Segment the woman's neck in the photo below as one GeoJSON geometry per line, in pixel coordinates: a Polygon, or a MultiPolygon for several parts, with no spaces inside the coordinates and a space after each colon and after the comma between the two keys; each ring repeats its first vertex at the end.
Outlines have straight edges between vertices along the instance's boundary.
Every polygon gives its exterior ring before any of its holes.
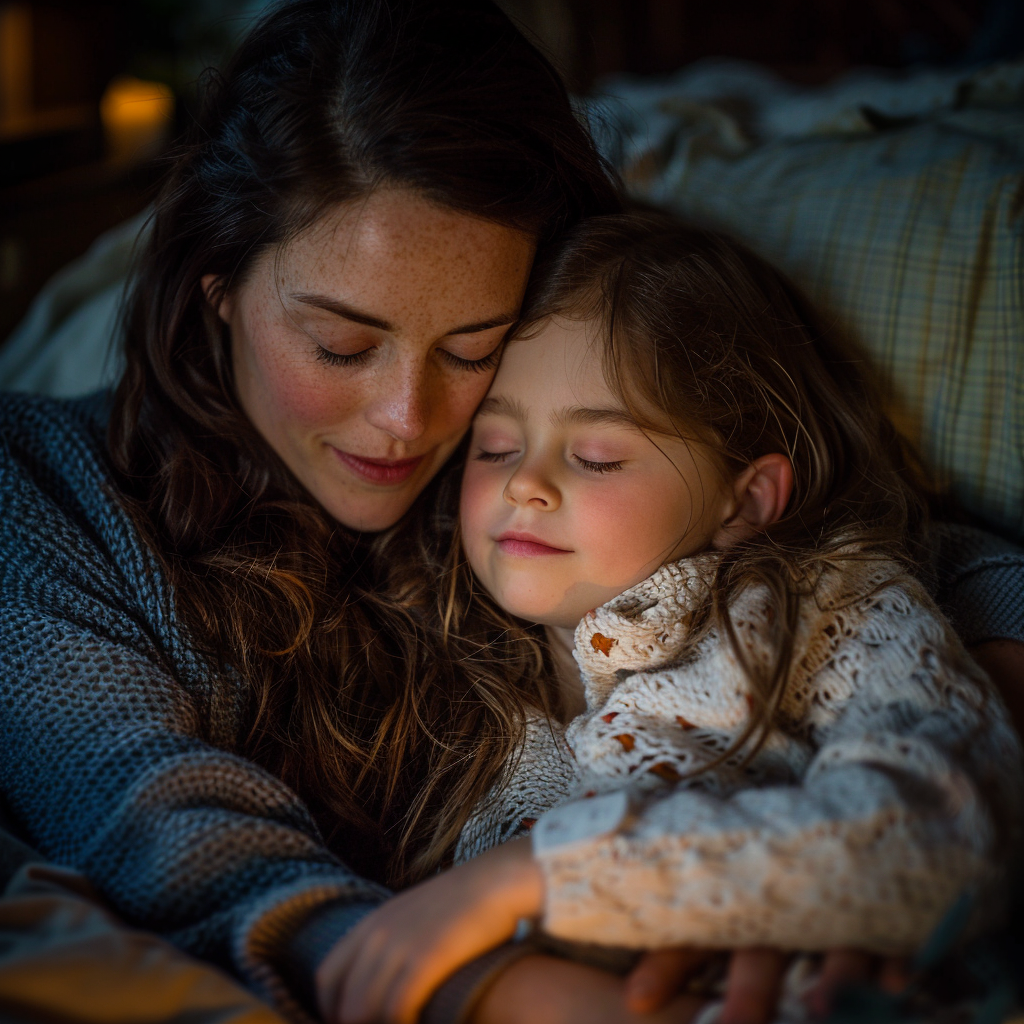
{"type": "Polygon", "coordinates": [[[552,655],[558,684],[560,697],[566,720],[570,720],[586,710],[584,690],[578,667],[573,657],[574,643],[574,630],[562,627],[546,626],[545,631],[552,655]]]}

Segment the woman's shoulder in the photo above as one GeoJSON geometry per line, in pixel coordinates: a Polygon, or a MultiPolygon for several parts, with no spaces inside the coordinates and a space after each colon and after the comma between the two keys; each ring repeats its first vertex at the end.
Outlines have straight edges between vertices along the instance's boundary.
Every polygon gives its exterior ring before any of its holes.
{"type": "Polygon", "coordinates": [[[102,562],[120,562],[124,566],[138,561],[141,552],[134,528],[120,500],[107,455],[105,432],[109,409],[109,394],[100,391],[82,399],[61,399],[18,393],[0,394],[0,537],[0,549],[17,563],[36,553],[39,558],[54,557],[58,552],[96,573],[102,562]]]}
{"type": "Polygon", "coordinates": [[[34,602],[56,614],[72,601],[80,608],[92,603],[87,596],[120,612],[140,613],[143,605],[155,604],[163,617],[169,595],[157,557],[140,537],[119,496],[107,456],[105,434],[110,395],[100,392],[85,398],[69,400],[14,393],[0,394],[0,583],[20,602],[34,602]]]}
{"type": "Polygon", "coordinates": [[[188,687],[207,687],[211,670],[190,642],[179,621],[170,584],[161,560],[138,531],[119,494],[108,460],[105,436],[110,396],[99,393],[83,399],[64,400],[17,394],[0,394],[0,616],[9,635],[20,631],[27,643],[47,630],[114,643],[148,658],[157,657],[188,687]]]}
{"type": "Polygon", "coordinates": [[[85,485],[108,480],[110,475],[106,460],[104,435],[110,407],[109,392],[101,391],[82,398],[66,399],[12,392],[0,393],[0,464],[6,474],[16,472],[30,477],[41,485],[61,481],[71,486],[76,480],[85,485]]]}

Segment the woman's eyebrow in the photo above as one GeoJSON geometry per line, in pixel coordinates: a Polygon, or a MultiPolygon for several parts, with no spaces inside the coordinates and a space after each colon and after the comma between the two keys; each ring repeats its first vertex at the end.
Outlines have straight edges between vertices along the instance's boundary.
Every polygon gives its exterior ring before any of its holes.
{"type": "MultiPolygon", "coordinates": [[[[294,300],[326,311],[353,322],[392,333],[394,328],[390,322],[360,311],[346,303],[323,295],[304,293],[293,293],[289,296],[294,300]]],[[[454,328],[446,332],[444,336],[478,333],[497,327],[511,325],[517,318],[517,313],[499,314],[487,320],[454,328]]]]}

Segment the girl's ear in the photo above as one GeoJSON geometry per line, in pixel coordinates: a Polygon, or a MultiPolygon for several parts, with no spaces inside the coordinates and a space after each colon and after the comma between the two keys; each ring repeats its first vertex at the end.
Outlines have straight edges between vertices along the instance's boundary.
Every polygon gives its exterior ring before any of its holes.
{"type": "Polygon", "coordinates": [[[222,321],[228,324],[233,310],[233,303],[230,293],[222,289],[220,275],[208,274],[201,278],[201,287],[208,304],[216,310],[217,314],[222,321]]]}
{"type": "Polygon", "coordinates": [[[712,547],[721,550],[756,535],[781,517],[790,499],[793,485],[793,471],[789,458],[779,453],[771,453],[758,458],[735,479],[733,486],[734,513],[722,523],[712,540],[712,547]]]}

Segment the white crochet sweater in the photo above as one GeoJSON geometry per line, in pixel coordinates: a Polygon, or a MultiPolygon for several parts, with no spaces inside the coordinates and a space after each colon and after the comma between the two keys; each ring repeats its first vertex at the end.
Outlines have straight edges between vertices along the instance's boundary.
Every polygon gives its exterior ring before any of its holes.
{"type": "MultiPolygon", "coordinates": [[[[962,892],[975,896],[979,923],[996,913],[1008,856],[1019,840],[1015,817],[1024,807],[1021,749],[1001,701],[920,584],[889,562],[844,560],[824,574],[813,596],[803,599],[790,675],[775,726],[757,756],[747,765],[738,756],[699,776],[685,777],[726,750],[752,713],[748,682],[727,640],[715,630],[688,650],[688,621],[716,568],[717,554],[703,554],[662,567],[654,575],[585,617],[575,631],[575,650],[588,708],[565,728],[539,719],[529,721],[523,754],[508,778],[474,813],[461,835],[457,861],[530,829],[547,888],[543,927],[558,938],[637,948],[684,944],[728,948],[759,945],[807,950],[852,946],[884,953],[904,953],[919,946],[962,892]]],[[[764,659],[772,609],[763,589],[744,592],[732,607],[733,622],[750,659],[764,659]]]]}

